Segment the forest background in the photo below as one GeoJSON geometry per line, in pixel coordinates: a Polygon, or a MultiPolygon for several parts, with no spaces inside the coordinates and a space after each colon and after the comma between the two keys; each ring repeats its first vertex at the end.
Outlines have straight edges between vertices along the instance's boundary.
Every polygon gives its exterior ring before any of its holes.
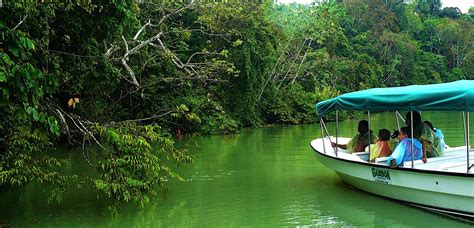
{"type": "Polygon", "coordinates": [[[271,2],[214,3],[118,0],[99,0],[74,3],[47,3],[4,1],[0,11],[0,188],[18,187],[30,182],[40,182],[52,187],[50,200],[61,201],[63,194],[86,185],[96,190],[98,195],[119,203],[134,202],[142,206],[157,194],[157,185],[163,185],[172,178],[181,179],[174,167],[193,161],[184,149],[176,149],[175,142],[185,135],[234,134],[244,127],[258,127],[270,124],[304,124],[316,122],[318,118],[314,106],[317,102],[347,92],[370,88],[446,82],[464,79],[474,79],[474,51],[473,47],[474,7],[465,15],[456,8],[441,8],[441,0],[419,0],[407,5],[401,0],[342,0],[312,5],[282,5],[271,2]],[[71,161],[56,151],[65,144],[77,149],[70,153],[81,153],[91,172],[70,173],[71,161]]]}

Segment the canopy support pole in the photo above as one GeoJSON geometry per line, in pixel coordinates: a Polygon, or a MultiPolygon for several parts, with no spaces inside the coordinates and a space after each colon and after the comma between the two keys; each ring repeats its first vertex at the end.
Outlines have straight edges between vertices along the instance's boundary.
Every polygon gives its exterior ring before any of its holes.
{"type": "Polygon", "coordinates": [[[469,124],[469,112],[465,112],[464,110],[463,115],[463,122],[464,132],[464,136],[466,147],[467,166],[467,173],[469,173],[471,167],[470,166],[470,155],[469,157],[470,148],[469,135],[470,137],[469,124]]]}
{"type": "Polygon", "coordinates": [[[469,118],[470,112],[466,112],[466,126],[467,138],[466,136],[467,142],[467,173],[469,173],[471,167],[470,164],[470,120],[469,118]]]}
{"type": "Polygon", "coordinates": [[[414,137],[413,139],[414,134],[413,119],[413,111],[410,111],[411,121],[410,120],[411,136],[411,168],[414,168],[414,137]]]}
{"type": "Polygon", "coordinates": [[[338,156],[338,110],[336,110],[336,143],[335,154],[337,158],[338,156]]]}
{"type": "MultiPolygon", "coordinates": [[[[321,117],[321,122],[323,127],[327,134],[327,136],[332,146],[333,141],[332,143],[332,139],[328,130],[323,119],[321,117]]],[[[333,150],[334,151],[335,151],[334,147],[333,150]]],[[[337,145],[336,146],[337,148],[337,145]]]]}
{"type": "Polygon", "coordinates": [[[398,131],[400,131],[400,125],[398,117],[398,111],[395,111],[395,116],[397,124],[398,129],[397,127],[398,131]]]}
{"type": "Polygon", "coordinates": [[[329,132],[325,124],[324,120],[322,120],[322,122],[323,126],[328,138],[329,138],[329,139],[332,144],[332,140],[329,132]]]}
{"type": "Polygon", "coordinates": [[[323,126],[323,118],[321,118],[320,121],[321,135],[323,144],[323,148],[325,155],[326,153],[325,140],[323,126]]]}
{"type": "Polygon", "coordinates": [[[370,162],[371,150],[370,146],[371,142],[371,124],[370,111],[367,112],[368,116],[368,162],[370,162]]]}
{"type": "Polygon", "coordinates": [[[398,110],[397,109],[396,113],[399,117],[399,119],[400,117],[402,121],[405,122],[405,120],[401,114],[400,114],[398,110]]]}

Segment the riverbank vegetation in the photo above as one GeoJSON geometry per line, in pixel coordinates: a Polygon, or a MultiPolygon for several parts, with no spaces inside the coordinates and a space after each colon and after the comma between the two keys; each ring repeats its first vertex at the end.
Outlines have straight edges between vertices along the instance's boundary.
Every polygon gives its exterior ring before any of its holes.
{"type": "Polygon", "coordinates": [[[402,0],[343,0],[312,6],[294,4],[280,5],[269,2],[257,3],[169,3],[165,1],[146,1],[121,0],[77,3],[33,3],[6,1],[0,9],[0,186],[20,186],[32,181],[56,185],[50,199],[60,200],[63,193],[82,185],[92,186],[100,195],[122,202],[134,202],[144,206],[156,193],[156,187],[173,178],[181,178],[174,170],[175,166],[189,163],[194,159],[184,151],[175,147],[175,140],[190,134],[233,134],[243,127],[257,127],[267,124],[293,124],[312,123],[318,119],[313,104],[341,93],[374,87],[435,83],[474,78],[473,22],[474,12],[463,14],[456,8],[441,8],[440,0],[419,0],[412,4],[404,4],[402,0]],[[82,156],[93,171],[91,175],[67,172],[70,161],[55,157],[51,152],[61,144],[82,148],[82,156]],[[87,150],[90,142],[102,148],[98,153],[87,150]]]}

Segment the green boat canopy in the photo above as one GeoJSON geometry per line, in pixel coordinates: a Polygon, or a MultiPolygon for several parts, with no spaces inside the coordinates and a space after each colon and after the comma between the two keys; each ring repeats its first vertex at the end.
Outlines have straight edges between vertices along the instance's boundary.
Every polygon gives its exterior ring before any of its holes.
{"type": "Polygon", "coordinates": [[[416,85],[399,87],[383,88],[377,88],[354,92],[344,94],[334,98],[317,103],[316,108],[320,117],[324,116],[330,112],[337,110],[353,110],[376,111],[393,111],[397,110],[410,111],[466,111],[470,112],[474,111],[474,80],[462,80],[453,82],[428,85],[416,85]]]}

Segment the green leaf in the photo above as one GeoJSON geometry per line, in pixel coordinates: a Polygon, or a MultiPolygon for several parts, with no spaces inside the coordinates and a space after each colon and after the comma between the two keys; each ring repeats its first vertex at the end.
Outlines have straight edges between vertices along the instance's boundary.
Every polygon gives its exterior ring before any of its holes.
{"type": "Polygon", "coordinates": [[[27,38],[26,45],[27,43],[27,48],[29,49],[33,49],[34,50],[35,49],[34,42],[31,40],[27,38]]]}
{"type": "Polygon", "coordinates": [[[42,113],[41,112],[40,118],[40,122],[44,123],[47,122],[46,117],[46,115],[42,113]]]}
{"type": "Polygon", "coordinates": [[[189,110],[189,109],[185,104],[181,104],[178,108],[178,110],[185,112],[188,112],[189,110]]]}
{"type": "Polygon", "coordinates": [[[238,39],[232,43],[232,46],[235,47],[242,45],[243,41],[239,39],[238,39]]]}
{"type": "Polygon", "coordinates": [[[60,129],[58,124],[55,120],[54,123],[53,123],[49,125],[49,129],[52,134],[57,137],[58,136],[60,135],[60,129]]]}
{"type": "Polygon", "coordinates": [[[31,39],[24,37],[20,37],[19,42],[20,40],[20,45],[24,48],[29,49],[33,49],[35,48],[34,43],[31,39]]]}
{"type": "Polygon", "coordinates": [[[4,72],[0,72],[0,82],[6,82],[7,81],[6,74],[4,72]]]}
{"type": "Polygon", "coordinates": [[[8,100],[9,94],[9,89],[7,88],[3,88],[2,91],[4,96],[7,97],[8,100]]]}
{"type": "Polygon", "coordinates": [[[26,112],[27,113],[31,115],[34,111],[34,108],[30,106],[28,106],[28,108],[27,106],[25,110],[26,112]]]}
{"type": "Polygon", "coordinates": [[[39,119],[39,115],[37,111],[36,110],[35,108],[33,114],[33,119],[36,121],[40,120],[39,119]]]}
{"type": "Polygon", "coordinates": [[[9,65],[12,63],[11,60],[7,54],[3,53],[2,52],[2,57],[3,61],[9,65]]]}
{"type": "Polygon", "coordinates": [[[19,52],[18,48],[11,47],[7,48],[9,49],[9,51],[14,55],[12,56],[19,57],[19,52]]]}

